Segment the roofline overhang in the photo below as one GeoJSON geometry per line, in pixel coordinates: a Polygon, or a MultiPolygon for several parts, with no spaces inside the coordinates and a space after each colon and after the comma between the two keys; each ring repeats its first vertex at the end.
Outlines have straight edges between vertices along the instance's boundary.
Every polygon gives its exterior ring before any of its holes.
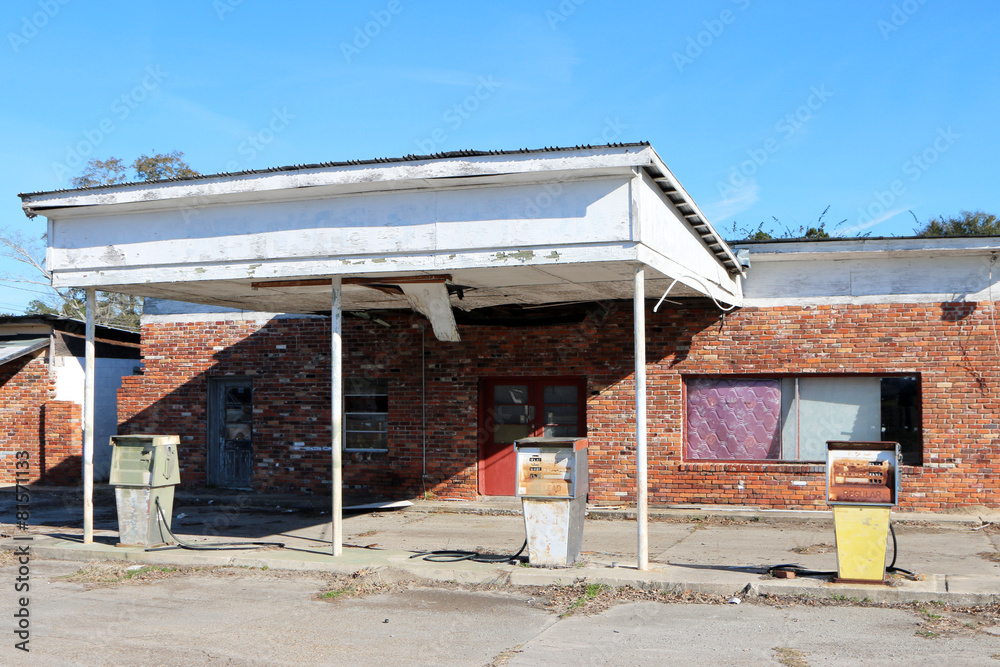
{"type": "Polygon", "coordinates": [[[119,211],[218,205],[235,201],[278,200],[283,195],[288,198],[344,195],[412,188],[419,189],[498,184],[511,181],[534,182],[633,174],[636,169],[643,169],[731,275],[742,274],[742,268],[735,254],[648,142],[510,151],[462,151],[432,155],[294,166],[227,174],[202,175],[161,181],[111,185],[19,195],[26,216],[44,215],[50,218],[66,218],[93,214],[95,207],[119,207],[119,211]]]}
{"type": "Polygon", "coordinates": [[[1000,253],[1000,236],[969,236],[965,237],[888,237],[866,238],[791,239],[739,242],[730,242],[735,250],[749,250],[752,262],[769,261],[806,261],[814,259],[836,260],[841,259],[859,259],[863,257],[897,256],[927,257],[944,255],[957,256],[967,256],[1000,253]]]}

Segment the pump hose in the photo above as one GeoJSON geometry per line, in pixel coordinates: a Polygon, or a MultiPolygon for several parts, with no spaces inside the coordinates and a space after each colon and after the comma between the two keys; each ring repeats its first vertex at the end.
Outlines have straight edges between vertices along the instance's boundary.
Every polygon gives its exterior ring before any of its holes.
{"type": "MultiPolygon", "coordinates": [[[[837,571],[808,570],[796,564],[781,564],[769,567],[768,573],[773,576],[776,571],[780,571],[793,572],[797,575],[806,576],[827,576],[838,575],[837,571]]],[[[899,573],[913,577],[917,576],[913,572],[895,566],[898,550],[897,540],[894,528],[890,520],[889,526],[893,547],[893,554],[891,562],[885,569],[889,573],[899,573]]]]}
{"type": "Polygon", "coordinates": [[[169,550],[178,548],[192,550],[238,550],[271,546],[284,548],[286,544],[278,542],[260,542],[248,541],[240,542],[202,543],[196,544],[185,542],[172,533],[166,519],[157,497],[155,502],[159,524],[165,529],[167,534],[178,544],[164,547],[145,548],[145,552],[169,550]]]}
{"type": "Polygon", "coordinates": [[[434,562],[452,562],[469,561],[483,563],[512,563],[520,560],[521,555],[527,547],[527,538],[519,550],[519,551],[512,555],[483,554],[475,551],[453,550],[441,550],[416,553],[408,558],[412,559],[423,556],[423,560],[434,562]]]}

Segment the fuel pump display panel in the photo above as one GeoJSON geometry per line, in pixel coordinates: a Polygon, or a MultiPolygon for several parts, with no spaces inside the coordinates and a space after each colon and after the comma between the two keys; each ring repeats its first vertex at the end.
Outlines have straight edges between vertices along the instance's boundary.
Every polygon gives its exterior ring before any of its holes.
{"type": "Polygon", "coordinates": [[[517,493],[522,496],[573,498],[573,452],[564,450],[544,450],[539,448],[518,451],[517,472],[517,493]]]}
{"type": "Polygon", "coordinates": [[[586,440],[577,438],[551,438],[536,437],[522,439],[515,442],[516,459],[515,480],[515,491],[517,496],[524,498],[571,499],[587,494],[587,473],[586,440]]]}
{"type": "Polygon", "coordinates": [[[895,505],[897,501],[899,453],[897,443],[851,443],[829,442],[828,446],[827,469],[827,503],[832,504],[875,505],[895,505]]]}

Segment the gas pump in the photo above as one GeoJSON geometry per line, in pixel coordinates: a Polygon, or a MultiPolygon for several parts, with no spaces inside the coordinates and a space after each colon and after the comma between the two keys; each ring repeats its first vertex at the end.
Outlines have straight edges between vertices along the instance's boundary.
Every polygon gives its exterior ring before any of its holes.
{"type": "Polygon", "coordinates": [[[530,566],[547,567],[572,565],[579,557],[582,547],[582,536],[588,488],[587,440],[573,437],[530,437],[515,441],[516,461],[516,496],[522,498],[522,504],[530,566]]]}
{"type": "Polygon", "coordinates": [[[885,563],[890,511],[899,501],[901,456],[899,443],[891,442],[859,442],[831,441],[827,444],[826,481],[827,502],[833,508],[838,565],[838,577],[833,581],[847,583],[885,583],[885,563]]]}

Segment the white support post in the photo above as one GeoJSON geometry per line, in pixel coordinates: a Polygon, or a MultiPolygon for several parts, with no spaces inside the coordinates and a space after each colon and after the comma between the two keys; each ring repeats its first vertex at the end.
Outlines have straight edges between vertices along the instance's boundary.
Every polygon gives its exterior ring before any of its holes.
{"type": "Polygon", "coordinates": [[[343,393],[342,370],[342,299],[341,278],[333,278],[332,283],[331,332],[331,367],[332,467],[332,556],[341,556],[343,552],[343,508],[342,485],[343,441],[343,393]]]}
{"type": "Polygon", "coordinates": [[[637,566],[640,571],[648,570],[648,495],[647,472],[646,358],[644,267],[640,265],[634,271],[634,336],[636,427],[635,433],[636,450],[637,552],[637,566]]]}
{"type": "Polygon", "coordinates": [[[84,410],[83,420],[84,432],[82,473],[83,477],[83,516],[84,544],[93,543],[93,470],[95,407],[95,369],[96,365],[95,334],[96,288],[86,288],[85,363],[84,410]]]}

